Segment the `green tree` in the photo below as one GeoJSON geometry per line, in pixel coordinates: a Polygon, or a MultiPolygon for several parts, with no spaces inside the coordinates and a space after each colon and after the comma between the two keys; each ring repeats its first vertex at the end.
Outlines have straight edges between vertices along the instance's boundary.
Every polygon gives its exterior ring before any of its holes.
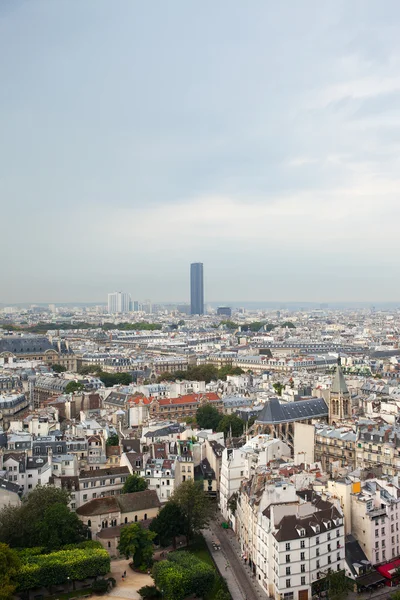
{"type": "Polygon", "coordinates": [[[158,541],[162,547],[166,547],[172,542],[173,547],[176,548],[176,537],[184,534],[184,517],[178,504],[170,500],[160,511],[158,515],[152,521],[149,529],[157,534],[158,541]]]}
{"type": "Polygon", "coordinates": [[[280,325],[282,326],[280,327],[286,327],[292,329],[296,328],[295,327],[295,325],[290,321],[286,321],[280,325]]]}
{"type": "Polygon", "coordinates": [[[127,558],[132,557],[133,561],[135,567],[148,567],[152,565],[153,547],[153,541],[157,533],[142,528],[142,526],[138,523],[133,523],[125,527],[121,531],[118,547],[119,552],[127,558]]]}
{"type": "Polygon", "coordinates": [[[57,364],[53,364],[51,367],[54,372],[59,373],[65,372],[67,370],[66,367],[60,364],[56,363],[57,364]]]}
{"type": "Polygon", "coordinates": [[[5,543],[0,543],[0,600],[10,600],[13,598],[16,588],[18,571],[20,566],[20,562],[16,552],[12,550],[5,543]]]}
{"type": "Polygon", "coordinates": [[[172,497],[172,501],[177,504],[180,509],[183,516],[183,520],[184,534],[188,544],[192,537],[208,524],[209,519],[211,515],[212,507],[208,497],[205,493],[201,481],[187,480],[177,487],[174,492],[172,497]]]}
{"type": "Polygon", "coordinates": [[[231,414],[229,415],[225,415],[221,420],[219,424],[217,429],[219,432],[223,432],[225,436],[229,436],[231,431],[233,437],[238,437],[242,435],[244,430],[244,426],[245,424],[243,420],[239,418],[236,414],[231,414]]]}
{"type": "Polygon", "coordinates": [[[278,396],[280,396],[282,395],[282,391],[284,387],[284,386],[281,382],[277,382],[273,384],[273,388],[274,388],[278,396]]]}
{"type": "Polygon", "coordinates": [[[82,391],[84,389],[84,385],[80,382],[72,381],[70,381],[65,388],[64,392],[68,394],[73,393],[78,391],[82,391]]]}
{"type": "Polygon", "coordinates": [[[79,518],[76,513],[72,512],[66,504],[56,503],[46,508],[42,520],[36,524],[37,537],[35,539],[35,543],[43,547],[48,551],[58,550],[63,546],[69,544],[76,544],[87,539],[87,530],[79,518]]]}
{"type": "MultiPolygon", "coordinates": [[[[0,510],[0,541],[9,545],[9,546],[19,548],[24,547],[29,548],[37,545],[39,534],[47,547],[47,542],[44,538],[44,533],[39,531],[44,520],[47,509],[61,504],[68,509],[69,496],[67,492],[58,488],[51,486],[37,486],[29,495],[24,498],[21,506],[7,506],[0,510]]],[[[64,543],[70,543],[68,540],[64,543]]],[[[79,529],[81,525],[79,521],[79,529]]]]}
{"type": "Polygon", "coordinates": [[[117,434],[113,434],[107,438],[106,445],[109,446],[118,446],[119,444],[119,438],[117,434]]]}
{"type": "Polygon", "coordinates": [[[83,375],[101,372],[101,368],[100,365],[96,365],[92,364],[93,365],[85,365],[79,368],[78,372],[83,375]]]}
{"type": "Polygon", "coordinates": [[[185,325],[185,321],[181,319],[181,320],[178,321],[178,326],[183,326],[185,325]]]}
{"type": "Polygon", "coordinates": [[[349,591],[352,590],[352,584],[350,580],[346,577],[344,569],[340,571],[332,571],[328,573],[325,580],[327,583],[329,598],[332,599],[339,600],[345,597],[349,591]]]}
{"type": "Polygon", "coordinates": [[[232,367],[231,365],[227,365],[218,370],[218,379],[225,380],[226,380],[228,375],[240,375],[244,373],[243,369],[239,367],[232,367]]]}
{"type": "Polygon", "coordinates": [[[220,412],[211,404],[207,403],[197,409],[196,414],[196,421],[198,425],[201,429],[211,429],[214,431],[217,429],[218,425],[221,420],[222,416],[220,412]]]}
{"type": "Polygon", "coordinates": [[[135,473],[128,476],[122,488],[121,492],[122,494],[140,492],[146,490],[148,486],[148,484],[144,478],[135,473]]]}

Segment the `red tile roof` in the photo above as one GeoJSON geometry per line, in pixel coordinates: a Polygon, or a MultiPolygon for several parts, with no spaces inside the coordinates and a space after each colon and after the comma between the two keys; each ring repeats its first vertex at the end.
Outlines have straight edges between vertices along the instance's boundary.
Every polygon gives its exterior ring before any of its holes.
{"type": "Polygon", "coordinates": [[[191,404],[199,403],[203,398],[207,398],[208,402],[216,401],[220,400],[219,396],[215,393],[203,393],[201,394],[190,394],[178,397],[179,398],[165,398],[158,400],[160,406],[168,405],[191,404]]]}

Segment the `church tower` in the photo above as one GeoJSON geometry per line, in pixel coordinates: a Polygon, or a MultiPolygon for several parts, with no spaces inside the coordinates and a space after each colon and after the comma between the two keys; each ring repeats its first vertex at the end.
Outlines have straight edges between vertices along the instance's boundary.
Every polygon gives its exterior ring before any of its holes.
{"type": "Polygon", "coordinates": [[[335,373],[330,391],[329,400],[329,424],[336,424],[340,421],[351,418],[352,414],[351,409],[351,401],[350,394],[347,387],[341,366],[340,357],[338,357],[338,360],[335,373]]]}

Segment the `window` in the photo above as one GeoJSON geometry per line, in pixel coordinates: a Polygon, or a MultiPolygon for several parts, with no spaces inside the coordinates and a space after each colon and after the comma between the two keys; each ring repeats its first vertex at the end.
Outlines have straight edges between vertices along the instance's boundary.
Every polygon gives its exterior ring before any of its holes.
{"type": "Polygon", "coordinates": [[[320,567],[320,562],[318,559],[316,562],[316,568],[319,569],[320,567]]]}
{"type": "Polygon", "coordinates": [[[336,532],[336,537],[340,537],[340,531],[339,528],[336,532]]]}
{"type": "Polygon", "coordinates": [[[300,544],[300,548],[305,548],[305,541],[303,540],[301,540],[300,544]]]}
{"type": "Polygon", "coordinates": [[[285,594],[283,596],[284,600],[294,600],[294,593],[292,592],[288,592],[290,593],[283,593],[285,594]]]}
{"type": "Polygon", "coordinates": [[[320,555],[320,551],[318,547],[316,550],[316,556],[319,557],[320,555]]]}
{"type": "Polygon", "coordinates": [[[144,516],[144,520],[147,520],[147,513],[145,513],[144,516]]]}
{"type": "Polygon", "coordinates": [[[332,557],[328,556],[328,564],[331,564],[331,558],[332,557]]]}
{"type": "Polygon", "coordinates": [[[385,535],[385,529],[383,526],[381,529],[381,534],[384,535],[385,535]]]}
{"type": "Polygon", "coordinates": [[[32,489],[32,484],[28,484],[28,489],[32,489]]]}
{"type": "Polygon", "coordinates": [[[96,492],[95,494],[94,492],[92,495],[92,498],[96,498],[97,496],[96,492]]]}
{"type": "Polygon", "coordinates": [[[28,478],[32,478],[32,474],[28,474],[28,478]]]}
{"type": "Polygon", "coordinates": [[[75,509],[76,508],[76,504],[74,503],[71,504],[71,509],[75,509]]]}
{"type": "Polygon", "coordinates": [[[331,544],[328,544],[327,547],[328,552],[332,551],[331,550],[331,544]]]}
{"type": "Polygon", "coordinates": [[[319,537],[316,537],[316,544],[318,545],[320,542],[319,537]]]}
{"type": "Polygon", "coordinates": [[[340,559],[340,553],[337,553],[337,561],[341,560],[340,559]]]}
{"type": "Polygon", "coordinates": [[[327,540],[329,541],[331,538],[331,534],[329,531],[327,535],[327,540]]]}
{"type": "Polygon", "coordinates": [[[306,568],[305,570],[306,565],[305,564],[301,564],[301,573],[305,573],[305,572],[306,568]]]}
{"type": "Polygon", "coordinates": [[[289,563],[290,561],[290,556],[288,553],[286,556],[286,563],[289,563]]]}
{"type": "Polygon", "coordinates": [[[285,551],[290,551],[290,543],[286,543],[285,549],[287,550],[285,551]]]}
{"type": "Polygon", "coordinates": [[[83,496],[83,500],[86,501],[87,499],[87,494],[84,494],[83,496]]]}
{"type": "Polygon", "coordinates": [[[290,567],[286,567],[286,575],[290,575],[291,574],[291,570],[290,567]]]}
{"type": "Polygon", "coordinates": [[[90,526],[91,528],[91,520],[89,519],[87,524],[89,528],[90,526]]]}
{"type": "Polygon", "coordinates": [[[301,552],[300,556],[300,560],[305,560],[305,553],[303,552],[301,552]]]}
{"type": "Polygon", "coordinates": [[[302,576],[301,579],[301,585],[305,585],[306,584],[306,580],[305,576],[302,576]]]}
{"type": "Polygon", "coordinates": [[[377,528],[375,531],[375,537],[378,537],[379,535],[379,531],[377,528]]]}
{"type": "Polygon", "coordinates": [[[291,587],[291,581],[290,579],[286,579],[286,587],[289,588],[291,587]]]}
{"type": "Polygon", "coordinates": [[[134,519],[136,523],[138,520],[138,518],[136,514],[135,516],[135,519],[134,519]]]}
{"type": "Polygon", "coordinates": [[[110,480],[110,485],[111,485],[115,484],[115,480],[116,479],[112,478],[110,480]]]}

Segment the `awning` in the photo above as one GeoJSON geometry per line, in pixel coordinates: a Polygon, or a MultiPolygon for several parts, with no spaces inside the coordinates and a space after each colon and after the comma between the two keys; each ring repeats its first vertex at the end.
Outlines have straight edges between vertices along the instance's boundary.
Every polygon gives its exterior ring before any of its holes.
{"type": "Polygon", "coordinates": [[[400,559],[396,560],[377,567],[377,571],[386,578],[391,580],[394,577],[396,577],[397,570],[400,566],[400,559]]]}
{"type": "Polygon", "coordinates": [[[358,586],[366,587],[370,587],[372,586],[381,584],[385,582],[385,577],[376,571],[371,571],[373,572],[368,573],[357,578],[356,582],[358,586]]]}

